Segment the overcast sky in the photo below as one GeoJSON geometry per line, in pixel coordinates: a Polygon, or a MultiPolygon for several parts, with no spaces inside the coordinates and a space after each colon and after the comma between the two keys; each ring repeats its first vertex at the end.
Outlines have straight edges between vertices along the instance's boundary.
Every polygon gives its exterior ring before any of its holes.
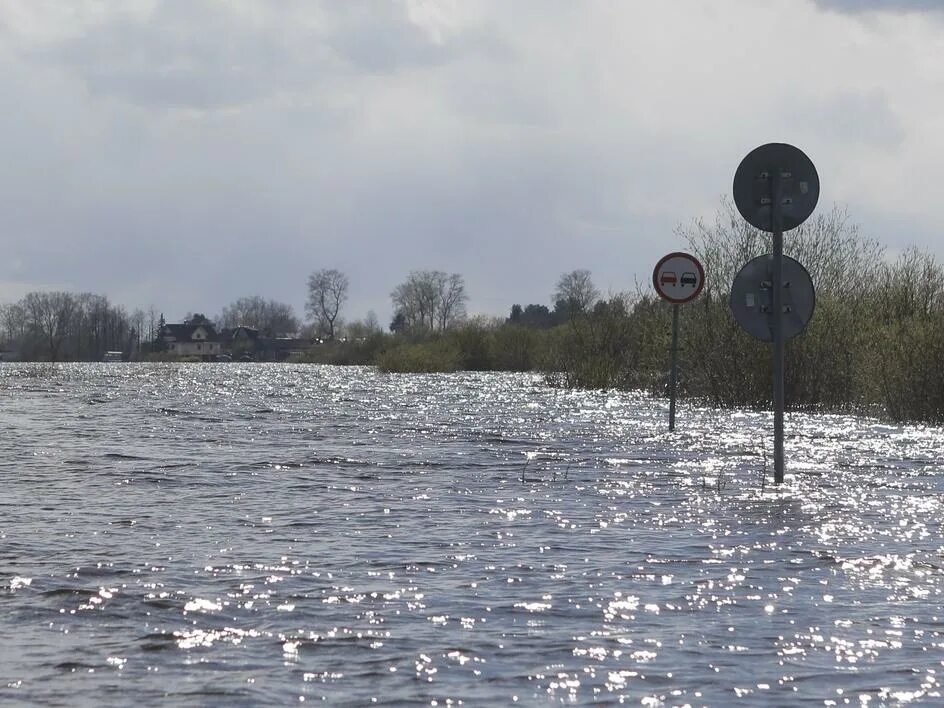
{"type": "Polygon", "coordinates": [[[648,279],[657,258],[681,245],[675,227],[714,213],[743,155],[764,142],[793,142],[817,164],[822,186],[820,208],[843,203],[863,231],[894,250],[913,243],[944,257],[944,169],[944,3],[937,0],[582,0],[0,0],[0,302],[11,302],[31,290],[93,291],[131,309],[153,304],[173,322],[194,311],[212,316],[238,297],[260,294],[303,309],[309,272],[337,267],[351,278],[347,318],[362,318],[370,308],[389,322],[389,293],[413,269],[437,269],[464,275],[471,313],[506,314],[512,303],[547,303],[560,272],[586,267],[602,291],[622,291],[648,279]]]}

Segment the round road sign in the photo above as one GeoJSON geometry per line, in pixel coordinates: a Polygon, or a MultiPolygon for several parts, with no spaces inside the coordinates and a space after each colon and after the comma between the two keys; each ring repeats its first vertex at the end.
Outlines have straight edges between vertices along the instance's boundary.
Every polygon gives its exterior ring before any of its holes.
{"type": "MultiPolygon", "coordinates": [[[[773,255],[767,254],[753,259],[742,268],[733,281],[730,298],[730,306],[737,322],[750,334],[763,341],[772,342],[773,311],[772,307],[773,295],[771,286],[773,262],[773,255]]],[[[783,255],[783,312],[782,323],[784,340],[790,339],[803,331],[812,316],[815,306],[815,290],[809,273],[798,261],[783,255]]]]}
{"type": "Polygon", "coordinates": [[[683,304],[696,298],[700,293],[704,285],[705,278],[704,269],[698,260],[690,254],[679,252],[674,252],[662,257],[653,270],[653,284],[656,291],[662,298],[674,304],[683,304]]]}
{"type": "Polygon", "coordinates": [[[782,218],[782,229],[786,231],[795,228],[808,218],[815,208],[819,194],[819,179],[813,162],[799,149],[786,143],[769,143],[753,150],[743,159],[736,171],[733,186],[735,204],[743,218],[758,229],[769,232],[775,231],[775,226],[772,222],[772,204],[777,195],[773,195],[775,173],[779,171],[780,179],[780,198],[782,218]]]}

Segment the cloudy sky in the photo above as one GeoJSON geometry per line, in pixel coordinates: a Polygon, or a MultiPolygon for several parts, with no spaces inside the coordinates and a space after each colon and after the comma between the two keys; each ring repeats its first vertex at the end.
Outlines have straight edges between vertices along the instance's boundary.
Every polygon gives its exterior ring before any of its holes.
{"type": "Polygon", "coordinates": [[[893,250],[914,243],[944,258],[944,184],[944,2],[937,0],[317,0],[0,0],[0,303],[41,288],[97,292],[130,309],[154,305],[173,322],[192,310],[213,315],[238,297],[259,294],[303,309],[307,275],[320,267],[339,268],[351,278],[350,319],[374,310],[383,323],[390,315],[389,293],[413,269],[437,269],[464,275],[473,313],[506,314],[512,303],[547,303],[560,272],[587,267],[601,291],[629,289],[648,278],[657,257],[680,246],[674,228],[714,213],[740,159],[758,144],[779,140],[800,146],[816,163],[822,183],[821,208],[843,203],[862,230],[893,250]]]}

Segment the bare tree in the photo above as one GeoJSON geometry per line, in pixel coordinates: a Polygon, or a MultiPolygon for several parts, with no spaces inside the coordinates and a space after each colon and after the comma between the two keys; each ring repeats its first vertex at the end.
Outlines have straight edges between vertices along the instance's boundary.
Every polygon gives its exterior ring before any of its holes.
{"type": "Polygon", "coordinates": [[[323,269],[310,274],[308,281],[308,299],[306,305],[306,311],[311,318],[315,320],[319,333],[332,340],[335,336],[336,325],[342,306],[347,298],[349,283],[347,276],[335,269],[323,269]]]}
{"type": "Polygon", "coordinates": [[[149,306],[147,313],[147,322],[148,332],[147,341],[153,343],[159,336],[164,314],[158,313],[158,312],[153,304],[149,306]]]}
{"type": "Polygon", "coordinates": [[[451,324],[464,319],[466,313],[465,302],[467,298],[462,277],[456,273],[440,280],[439,297],[439,310],[438,317],[440,329],[444,330],[451,324]]]}
{"type": "Polygon", "coordinates": [[[358,340],[368,338],[383,332],[375,313],[371,310],[367,314],[365,318],[361,320],[345,323],[344,328],[344,335],[350,339],[358,340]]]}
{"type": "Polygon", "coordinates": [[[24,297],[22,303],[28,318],[29,326],[42,340],[51,361],[58,361],[63,343],[69,333],[77,308],[77,302],[72,294],[64,292],[53,292],[47,293],[31,292],[24,297]]]}
{"type": "Polygon", "coordinates": [[[130,316],[130,322],[133,332],[133,351],[137,353],[140,349],[146,333],[147,319],[147,315],[142,308],[136,308],[130,316]]]}
{"type": "Polygon", "coordinates": [[[390,295],[396,314],[402,315],[405,326],[410,329],[427,330],[446,330],[465,316],[465,303],[467,297],[463,280],[459,274],[449,275],[441,271],[412,271],[405,282],[397,286],[390,295]]]}
{"type": "Polygon", "coordinates": [[[298,318],[295,316],[293,308],[289,304],[277,302],[273,300],[269,300],[267,304],[267,314],[266,325],[262,328],[264,332],[269,332],[272,336],[287,335],[293,335],[298,332],[300,325],[298,318]]]}
{"type": "Polygon", "coordinates": [[[435,321],[434,313],[438,297],[438,293],[430,271],[413,271],[405,282],[398,285],[391,294],[392,301],[396,312],[403,315],[407,327],[411,329],[433,329],[435,321]]]}
{"type": "Polygon", "coordinates": [[[427,323],[425,309],[425,302],[420,291],[415,282],[414,274],[411,274],[407,281],[396,286],[391,293],[391,300],[395,314],[391,326],[391,331],[400,332],[409,329],[427,329],[427,323]]]}
{"type": "Polygon", "coordinates": [[[600,296],[599,292],[593,284],[589,270],[578,269],[561,275],[556,285],[556,289],[553,295],[553,300],[559,309],[564,308],[571,314],[575,314],[588,312],[600,296]]]}
{"type": "Polygon", "coordinates": [[[299,323],[290,305],[272,300],[266,300],[259,296],[242,297],[226,307],[218,318],[218,324],[222,327],[232,328],[240,326],[250,327],[258,330],[268,336],[277,336],[297,333],[299,327],[299,323]]]}
{"type": "Polygon", "coordinates": [[[371,333],[377,333],[382,331],[379,321],[376,314],[373,310],[369,310],[363,321],[365,328],[371,333]]]}
{"type": "Polygon", "coordinates": [[[6,335],[7,342],[26,360],[48,359],[53,361],[100,360],[106,350],[131,350],[130,334],[134,331],[133,322],[123,307],[112,305],[105,296],[89,293],[45,292],[30,292],[16,304],[0,307],[0,342],[6,335]]]}
{"type": "Polygon", "coordinates": [[[0,306],[0,324],[2,322],[4,338],[9,342],[13,343],[22,341],[26,336],[28,328],[27,315],[22,304],[18,303],[0,306]]]}

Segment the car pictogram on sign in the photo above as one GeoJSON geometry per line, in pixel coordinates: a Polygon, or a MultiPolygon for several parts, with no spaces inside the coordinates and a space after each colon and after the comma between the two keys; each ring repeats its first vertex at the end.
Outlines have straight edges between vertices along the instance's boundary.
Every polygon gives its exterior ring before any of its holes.
{"type": "Polygon", "coordinates": [[[697,275],[693,272],[684,272],[681,277],[681,282],[680,280],[681,286],[690,285],[694,288],[697,283],[697,275]]]}
{"type": "Polygon", "coordinates": [[[660,276],[660,285],[676,285],[678,281],[676,273],[671,271],[663,271],[660,276]]]}

